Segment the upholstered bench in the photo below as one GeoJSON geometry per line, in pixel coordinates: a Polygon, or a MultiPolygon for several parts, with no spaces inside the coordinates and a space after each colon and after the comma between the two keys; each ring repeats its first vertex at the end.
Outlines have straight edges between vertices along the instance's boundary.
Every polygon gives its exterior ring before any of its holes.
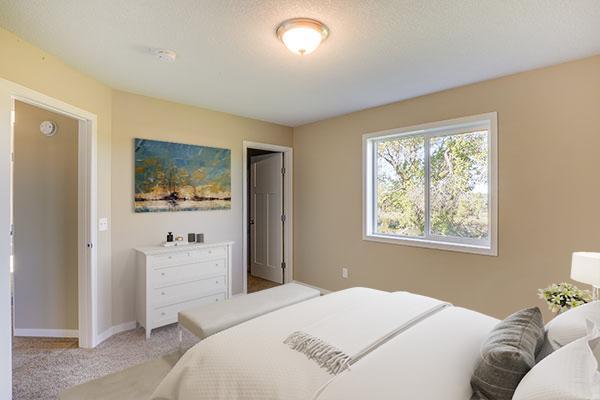
{"type": "MultiPolygon", "coordinates": [[[[208,304],[177,313],[180,330],[183,327],[201,339],[205,338],[221,331],[270,312],[319,296],[320,291],[294,282],[242,296],[237,296],[222,302],[208,304]]],[[[182,332],[180,331],[180,343],[182,338],[182,332]]]]}

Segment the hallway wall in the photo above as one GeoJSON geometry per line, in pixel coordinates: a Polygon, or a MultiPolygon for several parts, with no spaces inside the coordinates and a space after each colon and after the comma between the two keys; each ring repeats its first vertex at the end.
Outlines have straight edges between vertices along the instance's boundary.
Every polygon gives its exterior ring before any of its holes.
{"type": "Polygon", "coordinates": [[[15,330],[29,329],[44,330],[50,329],[63,330],[76,330],[78,326],[77,250],[78,236],[78,122],[74,119],[17,101],[15,105],[16,117],[14,128],[14,222],[15,226],[14,247],[14,280],[15,330]],[[59,131],[52,137],[46,137],[39,131],[40,122],[50,120],[57,124],[59,131]]]}

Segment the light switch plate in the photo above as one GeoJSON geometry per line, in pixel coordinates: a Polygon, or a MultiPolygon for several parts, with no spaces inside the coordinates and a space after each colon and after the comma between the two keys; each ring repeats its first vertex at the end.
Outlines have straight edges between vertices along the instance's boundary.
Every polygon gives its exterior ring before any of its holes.
{"type": "Polygon", "coordinates": [[[100,218],[98,224],[98,230],[101,231],[107,231],[108,229],[108,218],[100,218]]]}
{"type": "Polygon", "coordinates": [[[348,268],[344,267],[342,267],[342,278],[347,279],[348,277],[348,268]]]}

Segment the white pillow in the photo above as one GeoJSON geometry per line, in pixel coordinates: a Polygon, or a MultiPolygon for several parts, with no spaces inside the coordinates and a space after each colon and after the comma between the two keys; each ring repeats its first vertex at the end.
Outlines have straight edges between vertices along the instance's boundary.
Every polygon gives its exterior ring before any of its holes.
{"type": "Polygon", "coordinates": [[[600,400],[600,373],[598,369],[598,360],[600,356],[600,336],[596,328],[594,334],[577,340],[563,347],[551,354],[536,365],[528,373],[521,381],[514,394],[513,400],[600,400]]]}
{"type": "Polygon", "coordinates": [[[595,324],[600,326],[600,301],[594,301],[569,310],[557,316],[546,325],[546,339],[541,353],[545,355],[566,345],[580,338],[585,337],[587,333],[586,320],[589,320],[595,324]]]}

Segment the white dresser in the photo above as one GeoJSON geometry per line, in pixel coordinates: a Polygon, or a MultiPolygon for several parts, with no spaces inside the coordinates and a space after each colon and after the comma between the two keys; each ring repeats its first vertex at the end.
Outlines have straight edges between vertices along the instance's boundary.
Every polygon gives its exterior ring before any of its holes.
{"type": "Polygon", "coordinates": [[[150,337],[152,329],[176,322],[178,312],[187,309],[203,304],[221,301],[231,296],[231,258],[233,241],[218,243],[189,245],[174,247],[166,247],[158,246],[137,248],[137,275],[136,314],[137,322],[146,329],[146,338],[150,337]]]}

